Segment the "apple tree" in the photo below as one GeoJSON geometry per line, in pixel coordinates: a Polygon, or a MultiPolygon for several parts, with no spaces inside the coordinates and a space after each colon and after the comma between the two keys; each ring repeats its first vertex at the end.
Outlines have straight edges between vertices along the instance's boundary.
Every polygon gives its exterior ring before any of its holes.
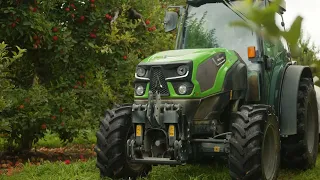
{"type": "Polygon", "coordinates": [[[0,109],[0,119],[10,126],[11,131],[5,131],[8,142],[12,146],[16,144],[19,150],[31,148],[33,143],[43,136],[48,129],[59,134],[64,141],[71,140],[83,130],[96,126],[105,109],[116,103],[131,102],[133,95],[132,83],[136,64],[144,58],[158,51],[174,48],[174,34],[164,32],[162,22],[166,5],[156,0],[146,0],[125,2],[113,0],[109,1],[101,0],[7,0],[0,2],[0,40],[5,42],[11,47],[18,46],[26,50],[23,56],[10,64],[3,79],[10,80],[11,91],[0,91],[5,94],[4,98],[8,104],[0,109]]]}

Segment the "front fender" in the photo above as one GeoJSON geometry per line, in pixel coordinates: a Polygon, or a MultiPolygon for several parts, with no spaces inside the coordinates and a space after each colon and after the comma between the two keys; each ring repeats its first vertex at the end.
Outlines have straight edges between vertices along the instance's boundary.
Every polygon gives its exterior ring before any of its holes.
{"type": "Polygon", "coordinates": [[[285,72],[283,81],[281,89],[280,106],[280,131],[282,136],[284,136],[293,135],[297,133],[297,102],[299,83],[301,78],[303,77],[307,77],[312,79],[312,73],[310,68],[306,66],[294,65],[290,65],[286,70],[285,72]]]}

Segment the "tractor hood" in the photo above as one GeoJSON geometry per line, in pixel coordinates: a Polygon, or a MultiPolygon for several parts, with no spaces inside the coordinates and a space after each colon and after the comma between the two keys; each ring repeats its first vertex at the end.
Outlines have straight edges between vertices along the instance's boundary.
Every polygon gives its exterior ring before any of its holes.
{"type": "Polygon", "coordinates": [[[222,48],[208,48],[206,49],[190,49],[172,50],[160,52],[153,55],[143,60],[140,64],[146,65],[151,64],[164,64],[179,63],[183,61],[197,61],[197,63],[200,63],[205,60],[211,57],[215,54],[220,52],[224,52],[226,55],[231,53],[234,54],[234,51],[230,51],[226,49],[222,48]]]}
{"type": "MultiPolygon", "coordinates": [[[[161,96],[173,98],[182,98],[189,97],[196,98],[205,97],[222,91],[224,86],[224,90],[233,88],[232,81],[229,79],[239,79],[239,77],[246,77],[246,73],[235,66],[232,70],[231,67],[238,61],[239,57],[235,51],[222,48],[210,48],[206,49],[188,49],[164,51],[155,54],[145,59],[137,65],[135,76],[135,88],[139,90],[136,94],[136,98],[148,98],[149,90],[153,93],[160,92],[161,96]],[[180,86],[186,90],[182,93],[179,91],[180,86]],[[225,79],[228,79],[228,83],[225,83],[225,79]]],[[[234,81],[240,83],[245,82],[246,81],[234,81]]]]}

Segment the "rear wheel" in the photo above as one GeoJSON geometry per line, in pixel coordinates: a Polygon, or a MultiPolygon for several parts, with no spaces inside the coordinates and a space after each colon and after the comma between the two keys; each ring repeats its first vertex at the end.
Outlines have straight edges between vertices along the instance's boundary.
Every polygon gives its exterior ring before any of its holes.
{"type": "Polygon", "coordinates": [[[318,151],[319,136],[318,115],[317,102],[316,95],[313,84],[312,80],[308,78],[302,78],[300,81],[299,87],[297,109],[297,134],[283,139],[282,142],[282,149],[283,165],[290,168],[295,168],[306,169],[313,168],[316,162],[318,151]]]}
{"type": "Polygon", "coordinates": [[[126,153],[126,143],[130,136],[133,136],[133,129],[131,121],[131,106],[118,106],[111,110],[107,111],[105,118],[101,121],[99,130],[96,134],[97,138],[97,144],[95,148],[95,152],[97,153],[97,167],[99,168],[101,177],[108,177],[114,179],[135,179],[138,177],[142,177],[147,175],[151,169],[151,166],[147,165],[129,163],[126,153]]]}
{"type": "Polygon", "coordinates": [[[268,107],[263,105],[245,105],[240,108],[240,111],[235,114],[232,119],[232,135],[230,141],[229,166],[232,179],[253,179],[274,180],[278,177],[280,162],[280,140],[279,123],[275,115],[269,112],[268,107]]]}

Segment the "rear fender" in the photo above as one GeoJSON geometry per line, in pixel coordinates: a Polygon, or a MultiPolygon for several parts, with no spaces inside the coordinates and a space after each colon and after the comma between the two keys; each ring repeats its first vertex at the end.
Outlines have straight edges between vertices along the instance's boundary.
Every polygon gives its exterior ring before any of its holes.
{"type": "Polygon", "coordinates": [[[285,72],[281,90],[280,105],[280,130],[281,136],[284,136],[293,135],[297,133],[297,102],[299,83],[301,78],[307,77],[313,79],[311,70],[309,67],[297,65],[290,65],[286,70],[285,72]]]}

